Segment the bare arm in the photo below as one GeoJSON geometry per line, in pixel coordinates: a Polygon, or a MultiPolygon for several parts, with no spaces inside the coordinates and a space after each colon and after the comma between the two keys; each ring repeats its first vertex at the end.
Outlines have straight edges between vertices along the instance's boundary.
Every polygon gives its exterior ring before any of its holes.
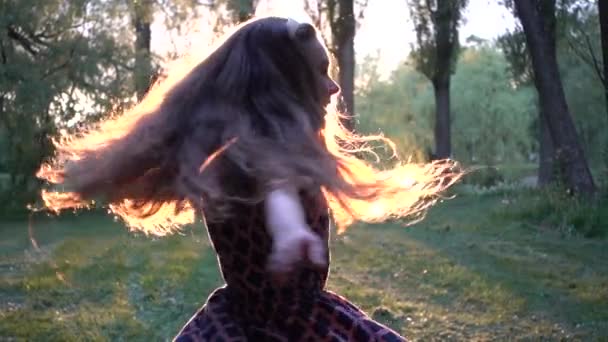
{"type": "Polygon", "coordinates": [[[267,228],[270,234],[275,238],[292,233],[297,230],[305,230],[309,229],[306,223],[305,218],[304,210],[300,201],[297,191],[294,187],[284,187],[270,192],[266,197],[265,208],[267,228]]]}
{"type": "Polygon", "coordinates": [[[325,256],[325,248],[320,238],[310,228],[306,222],[305,214],[297,190],[293,187],[288,186],[273,191],[268,194],[265,199],[265,205],[266,225],[269,232],[273,239],[273,250],[269,260],[269,267],[272,271],[283,272],[290,271],[296,263],[302,260],[307,260],[319,266],[324,266],[327,262],[325,256]]]}

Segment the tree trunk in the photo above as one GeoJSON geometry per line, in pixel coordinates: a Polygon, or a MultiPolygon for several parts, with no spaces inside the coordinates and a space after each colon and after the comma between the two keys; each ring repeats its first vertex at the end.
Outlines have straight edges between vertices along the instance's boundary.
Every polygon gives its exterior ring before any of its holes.
{"type": "Polygon", "coordinates": [[[450,82],[453,62],[458,48],[458,16],[460,9],[456,5],[453,0],[437,0],[437,9],[431,15],[435,32],[435,64],[433,67],[433,72],[429,75],[434,87],[436,109],[435,122],[435,157],[438,159],[451,158],[451,134],[450,129],[451,125],[450,114],[450,82]]]}
{"type": "Polygon", "coordinates": [[[435,136],[435,158],[440,159],[449,158],[451,155],[451,143],[450,120],[450,80],[449,75],[442,80],[436,80],[432,81],[434,90],[436,107],[435,126],[434,134],[435,136]]]}
{"type": "Polygon", "coordinates": [[[553,162],[554,156],[554,149],[548,125],[542,113],[539,110],[539,132],[538,130],[539,138],[539,158],[538,181],[538,186],[546,186],[554,181],[554,166],[553,162]]]}
{"type": "Polygon", "coordinates": [[[604,0],[598,0],[598,8],[600,25],[601,35],[601,43],[603,62],[603,83],[605,95],[606,109],[608,114],[608,1],[604,0]]]}
{"type": "Polygon", "coordinates": [[[343,99],[344,110],[348,116],[348,120],[344,123],[345,127],[351,130],[355,128],[354,116],[355,112],[354,95],[354,78],[355,60],[354,41],[356,26],[356,22],[354,14],[354,7],[353,0],[339,0],[339,4],[338,16],[334,27],[337,32],[334,33],[337,59],[339,70],[339,77],[338,81],[340,86],[343,99]]]}
{"type": "Polygon", "coordinates": [[[531,56],[534,73],[534,82],[540,97],[541,112],[545,118],[556,150],[556,157],[564,171],[564,176],[568,186],[576,193],[591,194],[596,190],[592,177],[572,119],[570,115],[558,69],[556,56],[551,47],[551,42],[548,38],[544,28],[543,19],[536,7],[536,1],[524,0],[515,0],[516,10],[522,24],[531,56]]]}
{"type": "Polygon", "coordinates": [[[355,108],[354,99],[354,70],[355,58],[354,43],[352,39],[348,41],[338,49],[338,54],[337,58],[339,66],[339,80],[338,80],[343,98],[345,111],[348,115],[349,119],[346,126],[350,129],[354,129],[354,119],[353,117],[355,108]]]}
{"type": "Polygon", "coordinates": [[[135,31],[135,88],[138,100],[141,100],[150,87],[152,74],[151,53],[151,24],[153,12],[151,0],[141,0],[134,3],[134,18],[133,23],[135,31]]]}
{"type": "MultiPolygon", "coordinates": [[[[555,181],[556,176],[555,151],[553,142],[546,117],[542,112],[543,108],[539,101],[538,107],[539,109],[539,130],[538,134],[539,144],[539,154],[538,185],[545,186],[555,181]]],[[[548,41],[548,54],[552,56],[556,56],[556,48],[557,44],[556,39],[556,0],[540,0],[538,8],[539,14],[542,18],[545,36],[548,41]]]]}

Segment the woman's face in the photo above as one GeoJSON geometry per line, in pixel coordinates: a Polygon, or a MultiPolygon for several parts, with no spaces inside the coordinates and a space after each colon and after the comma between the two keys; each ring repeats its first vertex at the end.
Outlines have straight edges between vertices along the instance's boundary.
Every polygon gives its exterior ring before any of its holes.
{"type": "Polygon", "coordinates": [[[331,96],[339,92],[340,88],[336,82],[329,76],[329,59],[326,50],[316,37],[305,44],[304,49],[304,54],[314,74],[315,79],[317,82],[317,88],[319,91],[319,97],[323,106],[327,106],[330,102],[331,96]]]}
{"type": "Polygon", "coordinates": [[[331,96],[341,91],[338,85],[329,75],[329,60],[326,53],[324,53],[322,58],[318,65],[318,70],[320,79],[318,89],[321,89],[321,98],[323,106],[327,106],[330,102],[331,96]]]}

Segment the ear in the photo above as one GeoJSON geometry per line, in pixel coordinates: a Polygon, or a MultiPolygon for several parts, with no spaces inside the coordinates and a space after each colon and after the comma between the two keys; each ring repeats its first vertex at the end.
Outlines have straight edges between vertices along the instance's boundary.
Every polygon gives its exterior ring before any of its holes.
{"type": "Polygon", "coordinates": [[[287,28],[290,38],[300,41],[307,41],[315,36],[315,30],[313,26],[307,23],[300,23],[290,18],[286,23],[287,28]]]}

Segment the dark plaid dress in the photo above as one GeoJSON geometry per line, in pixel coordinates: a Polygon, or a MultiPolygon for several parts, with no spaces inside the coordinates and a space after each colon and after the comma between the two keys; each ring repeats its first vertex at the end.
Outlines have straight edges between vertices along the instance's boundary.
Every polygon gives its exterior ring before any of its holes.
{"type": "MultiPolygon", "coordinates": [[[[278,283],[266,269],[266,263],[272,247],[272,240],[264,226],[263,206],[249,208],[241,208],[239,218],[220,224],[208,224],[208,232],[218,256],[220,266],[226,285],[214,291],[209,297],[205,305],[189,320],[176,337],[178,342],[193,341],[404,341],[405,339],[390,329],[374,321],[354,305],[338,295],[324,289],[329,270],[302,266],[285,281],[278,283]]],[[[327,205],[322,196],[302,197],[307,213],[307,220],[311,227],[327,244],[329,236],[329,220],[327,205]]]]}

